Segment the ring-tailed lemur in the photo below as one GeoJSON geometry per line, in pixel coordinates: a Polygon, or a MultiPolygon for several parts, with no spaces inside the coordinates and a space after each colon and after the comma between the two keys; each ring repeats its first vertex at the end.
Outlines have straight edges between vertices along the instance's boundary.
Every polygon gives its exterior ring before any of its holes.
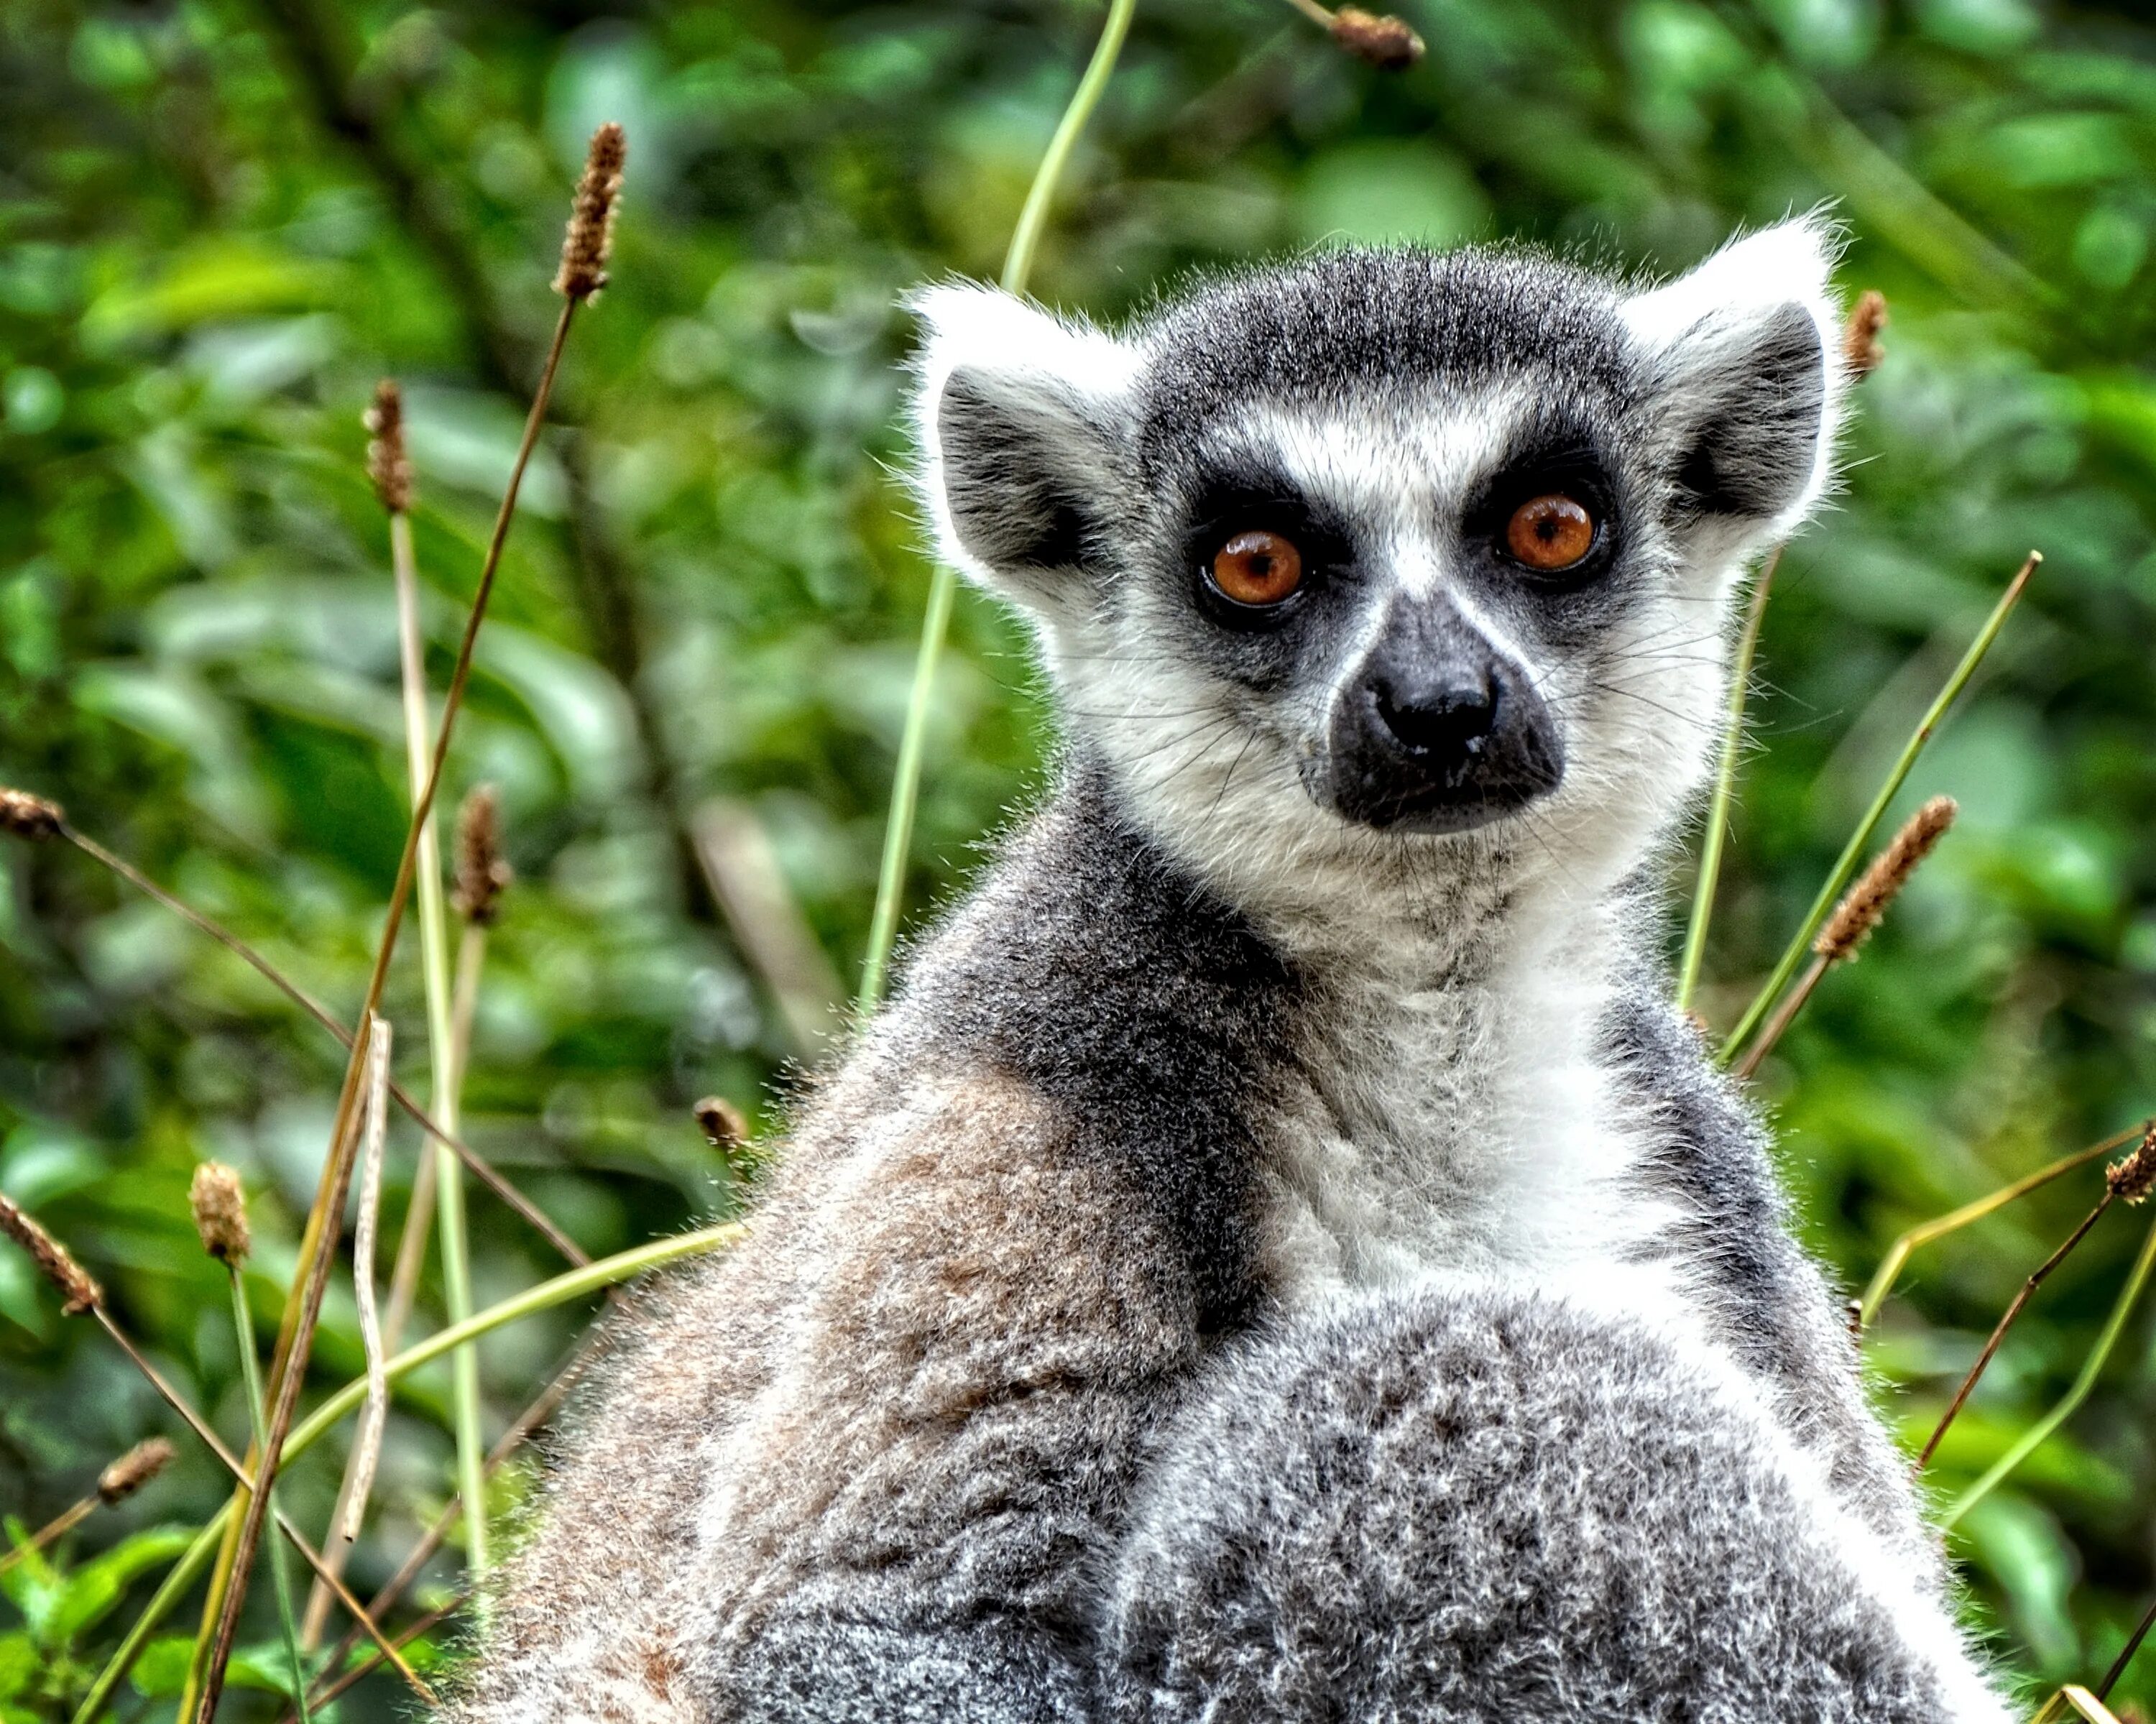
{"type": "Polygon", "coordinates": [[[1348,251],[1211,283],[1116,336],[969,285],[929,291],[918,397],[926,497],[948,556],[1029,614],[1068,731],[1057,786],[974,892],[912,956],[903,991],[807,1104],[744,1244],[644,1295],[596,1408],[568,1445],[458,1711],[475,1721],[1441,1720],[1983,1721],[2005,1716],[1953,1626],[1943,1574],[1821,1278],[1787,1236],[1761,1131],[1667,1002],[1656,950],[1656,853],[1700,782],[1724,692],[1724,626],[1746,557],[1803,520],[1823,491],[1844,387],[1821,226],[1799,221],[1743,239],[1674,284],[1639,290],[1527,251],[1348,251]]]}

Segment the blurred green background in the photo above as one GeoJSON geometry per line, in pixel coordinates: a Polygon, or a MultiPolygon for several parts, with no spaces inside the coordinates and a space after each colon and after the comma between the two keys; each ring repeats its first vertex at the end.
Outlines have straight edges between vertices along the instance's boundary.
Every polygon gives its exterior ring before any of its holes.
{"type": "MultiPolygon", "coordinates": [[[[646,5],[9,0],[0,42],[0,781],[61,799],[76,822],[259,943],[311,992],[356,1008],[407,807],[385,528],[362,473],[361,413],[379,375],[406,385],[435,685],[444,680],[536,358],[566,196],[593,124],[619,118],[632,142],[613,286],[579,324],[483,645],[449,789],[499,783],[517,881],[490,947],[468,1094],[469,1136],[597,1255],[728,1206],[733,1185],[688,1112],[712,1090],[766,1114],[857,972],[927,569],[901,475],[902,293],[939,273],[991,275],[1101,14],[1066,3],[646,5]]],[[[1765,972],[1898,746],[2026,548],[2050,560],[1904,801],[1949,791],[1964,818],[1856,967],[1835,972],[1763,1075],[1808,1240],[1855,1285],[1899,1232],[2156,1107],[2156,33],[2143,9],[1989,0],[1405,1],[1431,53],[1399,76],[1353,62],[1278,0],[1147,0],[1058,205],[1034,280],[1043,298],[1112,316],[1184,270],[1334,239],[1529,237],[1632,267],[1681,268],[1744,223],[1832,199],[1852,231],[1844,280],[1890,296],[1889,359],[1864,388],[1840,506],[1788,555],[1764,629],[1755,726],[1702,1004],[1727,1025],[1765,972]]],[[[183,1193],[198,1158],[233,1162],[255,1197],[257,1319],[274,1326],[341,1070],[336,1049],[242,967],[64,847],[0,842],[0,1185],[75,1244],[159,1362],[237,1440],[245,1424],[218,1274],[194,1244],[183,1193]]],[[[0,1510],[38,1525],[139,1436],[172,1431],[182,1463],[0,1586],[0,1717],[64,1717],[171,1553],[147,1529],[196,1522],[223,1499],[219,1476],[99,1335],[0,1247],[0,1510]]],[[[2098,1675],[2156,1585],[2156,1360],[2148,1311],[2134,1313],[2090,1403],[1956,1535],[1982,1613],[2016,1670],[2053,1683],[2098,1675]]],[[[1006,809],[1035,784],[1050,727],[1017,631],[966,593],[937,698],[910,898],[916,916],[960,888],[1006,809]]],[[[1918,1439],[2020,1280],[2094,1198],[2095,1168],[1918,1255],[1868,1346],[1918,1439]]],[[[2118,1209],[2034,1302],[1934,1469],[1945,1491],[1964,1485],[2067,1386],[2149,1221],[2118,1209]]],[[[450,1489],[445,1374],[403,1393],[356,1577],[378,1583],[450,1489]]],[[[503,1332],[482,1349],[490,1435],[507,1424],[583,1321],[576,1310],[503,1332]]],[[[473,1197],[479,1300],[503,1298],[560,1266],[521,1221],[473,1197]]],[[[408,933],[389,998],[410,1086],[426,1087],[417,942],[408,933]]],[[[347,1280],[316,1348],[318,1387],[360,1367],[347,1280]]],[[[321,1528],[341,1458],[320,1454],[294,1470],[290,1506],[321,1528]]],[[[120,1691],[122,1715],[170,1716],[171,1653],[120,1691]]],[[[417,1142],[399,1121],[388,1172],[393,1224],[417,1142]]],[[[2156,1698],[2156,1652],[2118,1691],[2129,1707],[2156,1698]]],[[[400,1703],[377,1678],[347,1704],[372,1716],[400,1703]]],[[[430,1569],[423,1602],[456,1583],[454,1550],[430,1569]]]]}

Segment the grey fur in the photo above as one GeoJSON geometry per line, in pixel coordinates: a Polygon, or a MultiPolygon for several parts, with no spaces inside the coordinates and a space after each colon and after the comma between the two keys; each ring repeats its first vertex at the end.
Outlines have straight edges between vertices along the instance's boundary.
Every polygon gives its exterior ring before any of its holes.
{"type": "MultiPolygon", "coordinates": [[[[941,302],[923,387],[931,499],[952,554],[1034,616],[1072,737],[1053,791],[963,904],[911,954],[901,993],[803,1106],[741,1245],[643,1293],[565,1442],[452,1714],[465,1723],[745,1724],[1341,1718],[1822,1720],[2001,1716],[1950,1625],[1943,1574],[1820,1274],[1789,1238],[1759,1124],[1666,1002],[1648,863],[1699,777],[1706,726],[1653,722],[1630,689],[1712,712],[1736,560],[1817,496],[1840,381],[1822,345],[1808,359],[1774,294],[1713,273],[1649,298],[1524,254],[1351,254],[1212,286],[1119,343],[975,293],[941,302]],[[1329,716],[1390,639],[1395,659],[1445,641],[1530,672],[1563,772],[1502,803],[1466,767],[1432,790],[1450,831],[1343,815],[1329,716]],[[1319,566],[1309,603],[1260,629],[1218,610],[1193,579],[1191,546],[1258,505],[1294,507],[1319,566]],[[1510,472],[1591,484],[1604,518],[1592,578],[1540,589],[1490,552],[1486,503],[1510,472]],[[1643,1539],[1620,1550],[1602,1532],[1617,1512],[1643,1539]]],[[[1823,285],[1819,233],[1779,244],[1823,285]]],[[[1794,302],[1815,336],[1828,311],[1817,284],[1794,302]]]]}

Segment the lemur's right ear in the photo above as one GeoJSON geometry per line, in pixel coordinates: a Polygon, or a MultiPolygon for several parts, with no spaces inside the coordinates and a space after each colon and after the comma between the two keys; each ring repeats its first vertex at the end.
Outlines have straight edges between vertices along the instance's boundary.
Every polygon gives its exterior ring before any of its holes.
{"type": "Polygon", "coordinates": [[[927,290],[911,302],[927,332],[919,359],[916,413],[923,457],[921,489],[947,553],[963,568],[1015,597],[1047,603],[1081,599],[1073,574],[1094,569],[1098,547],[1110,534],[1116,498],[1127,496],[1131,387],[1139,361],[1134,350],[1088,326],[1061,321],[999,290],[954,283],[927,290]]]}

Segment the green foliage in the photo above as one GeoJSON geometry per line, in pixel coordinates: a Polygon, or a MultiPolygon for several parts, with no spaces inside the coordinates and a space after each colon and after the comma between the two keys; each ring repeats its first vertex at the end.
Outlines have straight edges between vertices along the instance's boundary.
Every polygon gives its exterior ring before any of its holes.
{"type": "MultiPolygon", "coordinates": [[[[406,806],[386,533],[361,470],[360,413],[379,374],[407,386],[432,675],[442,685],[530,381],[569,180],[592,124],[619,117],[632,140],[613,285],[580,323],[480,654],[449,790],[499,782],[518,881],[490,941],[466,1102],[468,1135],[596,1256],[733,1201],[687,1110],[716,1090],[772,1122],[799,1045],[764,973],[713,906],[682,836],[716,798],[749,810],[844,991],[857,975],[927,574],[901,478],[902,293],[941,271],[992,275],[1101,13],[1077,4],[403,5],[400,0],[18,0],[0,10],[0,96],[25,147],[0,160],[0,780],[59,798],[76,822],[243,933],[335,1010],[357,1005],[406,806]]],[[[1763,1074],[1807,1239],[1855,1285],[1899,1231],[2156,1108],[2156,688],[2147,653],[2156,630],[2156,29],[2124,5],[2042,11],[2024,0],[1407,0],[1430,56],[1397,78],[1350,62],[1272,0],[1147,0],[1045,235],[1034,282],[1047,300],[1115,316],[1178,273],[1327,238],[1521,236],[1642,265],[1686,264],[1739,224],[1835,198],[1852,235],[1843,279],[1889,295],[1888,362],[1863,387],[1842,506],[1786,557],[1761,639],[1755,718],[1698,1004],[1726,1027],[1771,966],[1912,725],[2028,547],[2047,553],[2024,604],[1887,819],[1946,791],[1964,815],[1856,965],[1834,972],[1763,1074]]],[[[271,1326],[328,1127],[340,1051],[245,969],[65,848],[0,846],[0,1183],[77,1249],[160,1366],[238,1444],[247,1427],[222,1290],[186,1219],[187,1173],[211,1154],[246,1173],[259,1242],[249,1296],[271,1326]]],[[[175,1434],[182,1464],[10,1575],[0,1631],[0,1717],[55,1716],[120,1635],[157,1527],[213,1511],[227,1484],[99,1336],[0,1249],[0,1504],[38,1525],[148,1430],[175,1434]],[[110,1599],[77,1617],[48,1594],[105,1563],[110,1599]]],[[[1956,1545],[2016,1667],[2048,1681],[2097,1676],[2156,1585],[2156,1353],[2139,1311],[2083,1408],[1958,1529],[1956,1545]]],[[[917,916],[964,881],[981,839],[1040,782],[1050,729],[1017,629],[966,592],[937,690],[907,897],[917,916]]],[[[1869,1345],[1914,1446],[2015,1287],[2093,1200],[2093,1168],[1917,1253],[1869,1345]]],[[[2150,1220],[2121,1208],[2043,1290],[1933,1465],[1943,1497],[1959,1495],[2071,1383],[2150,1220]]],[[[362,1592],[385,1577],[451,1485],[446,1372],[400,1387],[374,1519],[353,1558],[362,1592]]],[[[489,1433],[501,1430],[569,1342],[581,1311],[490,1336],[480,1350],[489,1433]]],[[[474,1193],[475,1278],[482,1306],[560,1266],[521,1222],[474,1193]]],[[[408,1087],[427,1089],[416,940],[391,988],[408,1087]]],[[[360,1370],[349,1285],[333,1295],[316,1359],[324,1384],[360,1370]]],[[[299,1463],[285,1506],[323,1526],[340,1457],[299,1463]]],[[[407,1201],[417,1138],[396,1127],[386,1231],[407,1201]]],[[[2156,1653],[2118,1691],[2156,1700],[2156,1653]]],[[[370,1716],[396,1700],[378,1678],[354,1691],[370,1716]]],[[[432,1269],[416,1322],[440,1321],[432,1269]]]]}

